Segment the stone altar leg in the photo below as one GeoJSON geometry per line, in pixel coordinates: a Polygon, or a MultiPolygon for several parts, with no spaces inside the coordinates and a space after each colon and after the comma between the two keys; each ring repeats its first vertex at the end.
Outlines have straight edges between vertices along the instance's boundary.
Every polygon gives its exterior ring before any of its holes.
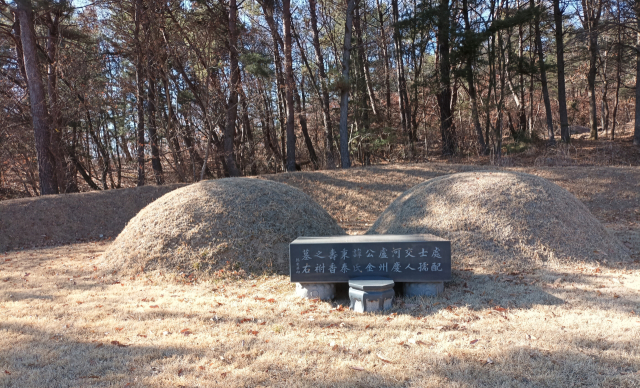
{"type": "Polygon", "coordinates": [[[440,293],[444,291],[444,282],[405,282],[403,286],[404,297],[425,296],[436,296],[440,293]]]}
{"type": "Polygon", "coordinates": [[[296,295],[304,298],[313,299],[318,298],[322,300],[330,300],[334,298],[336,290],[335,283],[296,283],[296,295]]]}
{"type": "Polygon", "coordinates": [[[393,289],[380,292],[369,292],[350,288],[349,291],[350,303],[350,307],[353,311],[361,313],[368,312],[372,312],[388,310],[392,307],[393,300],[395,293],[393,289]]]}

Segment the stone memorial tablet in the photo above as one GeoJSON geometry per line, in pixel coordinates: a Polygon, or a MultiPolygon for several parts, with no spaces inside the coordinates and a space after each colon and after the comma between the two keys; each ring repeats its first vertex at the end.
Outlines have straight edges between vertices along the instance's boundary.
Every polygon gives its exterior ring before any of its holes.
{"type": "Polygon", "coordinates": [[[360,235],[358,236],[311,237],[299,237],[290,244],[290,274],[291,282],[302,283],[336,283],[347,282],[351,279],[367,276],[387,278],[397,282],[439,282],[451,280],[451,242],[432,235],[360,235]]]}

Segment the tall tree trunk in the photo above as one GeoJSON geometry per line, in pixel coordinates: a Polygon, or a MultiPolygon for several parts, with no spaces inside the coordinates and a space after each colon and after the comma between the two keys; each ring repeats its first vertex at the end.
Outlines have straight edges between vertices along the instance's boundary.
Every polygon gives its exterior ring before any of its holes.
{"type": "MultiPolygon", "coordinates": [[[[476,133],[481,154],[486,154],[486,144],[482,132],[479,116],[477,102],[477,95],[475,85],[473,69],[473,61],[475,57],[475,49],[471,52],[467,49],[466,66],[466,75],[472,111],[472,119],[476,133]]],[[[465,25],[466,41],[471,41],[471,36],[473,32],[470,24],[468,8],[468,0],[462,0],[462,9],[465,25]]]]}
{"type": "Polygon", "coordinates": [[[143,7],[142,0],[136,0],[135,7],[135,15],[134,38],[136,49],[136,98],[137,120],[137,149],[138,177],[137,186],[141,186],[145,185],[145,165],[144,154],[145,142],[144,119],[144,90],[143,59],[142,44],[140,40],[140,26],[142,22],[143,12],[143,7]]]}
{"type": "Polygon", "coordinates": [[[240,80],[240,74],[238,62],[237,37],[238,37],[237,28],[237,5],[236,0],[229,0],[228,28],[229,30],[229,56],[231,80],[230,84],[223,144],[224,150],[224,157],[229,175],[236,178],[241,175],[235,163],[234,142],[234,136],[237,117],[238,99],[238,91],[240,80]]]}
{"type": "MultiPolygon", "coordinates": [[[[301,100],[300,94],[296,88],[294,95],[295,99],[295,107],[298,118],[305,142],[305,144],[308,150],[310,159],[314,170],[317,170],[319,167],[319,161],[316,153],[310,135],[309,137],[306,114],[303,104],[301,100]]],[[[300,83],[300,90],[303,94],[304,99],[304,76],[303,76],[300,83]]]]}
{"type": "Polygon", "coordinates": [[[349,74],[351,45],[353,18],[353,13],[355,6],[355,0],[348,0],[346,15],[344,39],[342,67],[342,79],[340,83],[341,92],[340,113],[340,142],[341,164],[341,168],[350,168],[351,164],[349,152],[348,114],[348,107],[350,87],[350,81],[349,74]]]}
{"type": "Polygon", "coordinates": [[[609,79],[607,74],[608,70],[608,50],[604,50],[604,59],[601,59],[602,67],[601,76],[603,80],[601,96],[601,125],[603,133],[606,135],[608,134],[609,112],[608,95],[609,83],[609,79]]]}
{"type": "Polygon", "coordinates": [[[39,67],[32,6],[30,0],[18,0],[16,14],[19,20],[23,58],[26,74],[26,82],[28,87],[31,113],[35,139],[41,195],[59,194],[54,156],[51,150],[51,134],[50,121],[42,77],[39,67]]]}
{"type": "MultiPolygon", "coordinates": [[[[249,112],[248,108],[247,97],[245,93],[243,88],[240,88],[240,94],[242,109],[242,121],[243,131],[246,135],[246,141],[248,144],[248,158],[250,162],[250,175],[257,175],[257,162],[255,159],[255,146],[253,134],[253,131],[249,117],[249,112]]],[[[246,81],[246,75],[245,78],[245,83],[246,81]]]]}
{"type": "Polygon", "coordinates": [[[291,14],[290,5],[290,0],[283,0],[282,4],[283,20],[284,47],[285,65],[286,108],[287,114],[286,130],[287,142],[287,171],[292,172],[296,172],[296,158],[295,154],[296,138],[294,129],[294,103],[293,90],[294,86],[292,58],[291,14]]]}
{"type": "Polygon", "coordinates": [[[589,110],[590,138],[594,140],[598,139],[597,122],[597,108],[595,90],[595,84],[597,72],[598,49],[598,31],[602,8],[604,0],[582,0],[583,16],[582,20],[584,29],[588,32],[589,69],[587,77],[588,90],[589,110]]]}
{"type": "Polygon", "coordinates": [[[356,32],[358,48],[358,55],[365,83],[366,90],[373,115],[377,117],[378,116],[377,103],[376,97],[374,92],[370,75],[368,58],[364,43],[363,30],[361,27],[360,9],[360,5],[364,3],[365,7],[362,13],[364,26],[367,27],[366,16],[366,2],[361,3],[359,2],[355,10],[356,14],[356,17],[354,21],[354,27],[356,32]]]}
{"type": "Polygon", "coordinates": [[[617,116],[619,104],[619,92],[622,80],[621,79],[622,64],[623,46],[621,30],[622,28],[621,8],[618,3],[617,10],[617,44],[616,73],[616,84],[614,100],[614,106],[612,118],[611,140],[615,140],[615,132],[617,124],[617,116]]]}
{"type": "MultiPolygon", "coordinates": [[[[519,41],[518,54],[519,62],[518,60],[519,81],[520,101],[521,103],[519,109],[519,132],[526,135],[527,131],[527,120],[525,100],[525,85],[524,54],[524,25],[520,24],[518,27],[519,41]]],[[[517,2],[517,9],[521,9],[521,1],[519,0],[517,2]]]]}
{"type": "Polygon", "coordinates": [[[541,5],[537,11],[534,22],[535,28],[535,36],[539,62],[543,97],[546,114],[546,121],[548,133],[548,139],[550,143],[555,143],[553,123],[552,118],[552,114],[549,95],[547,81],[544,57],[541,38],[540,23],[540,19],[541,5]]]}
{"type": "Polygon", "coordinates": [[[391,103],[390,72],[388,48],[387,36],[385,32],[384,23],[384,13],[381,5],[380,0],[376,0],[377,4],[378,14],[380,26],[380,34],[382,42],[382,50],[385,88],[386,110],[386,120],[389,121],[390,119],[391,107],[391,103]]]}
{"type": "Polygon", "coordinates": [[[330,169],[334,169],[335,167],[333,131],[330,113],[330,105],[328,87],[328,81],[325,69],[324,60],[319,40],[319,33],[317,24],[316,7],[316,0],[309,0],[310,14],[310,18],[313,35],[313,42],[322,92],[322,109],[324,129],[325,139],[325,168],[330,169]]]}
{"type": "Polygon", "coordinates": [[[403,133],[409,137],[409,141],[412,142],[413,138],[410,132],[411,122],[411,109],[408,97],[405,77],[404,74],[403,46],[398,23],[399,23],[399,17],[398,0],[392,0],[392,7],[394,26],[394,34],[396,69],[399,97],[400,110],[403,133]]]}
{"type": "Polygon", "coordinates": [[[570,143],[570,137],[566,101],[565,75],[564,66],[564,55],[563,32],[563,13],[560,8],[560,0],[553,0],[555,25],[556,27],[556,43],[557,65],[558,89],[559,112],[561,128],[561,140],[566,143],[570,143]]]}
{"type": "MultiPolygon", "coordinates": [[[[285,136],[286,138],[286,90],[285,79],[282,68],[282,60],[280,54],[280,49],[284,49],[284,43],[278,31],[277,25],[274,19],[274,0],[261,0],[260,3],[263,9],[265,19],[269,27],[274,45],[273,51],[276,74],[277,101],[278,105],[278,120],[280,125],[281,139],[280,137],[282,151],[281,158],[283,169],[286,169],[285,136]]],[[[277,141],[277,135],[274,130],[274,136],[277,141]]]]}
{"type": "Polygon", "coordinates": [[[439,89],[437,94],[437,98],[440,114],[440,121],[442,144],[442,155],[455,155],[456,141],[453,124],[453,118],[451,108],[451,101],[452,93],[451,88],[449,52],[450,48],[449,41],[450,19],[448,0],[440,0],[437,19],[438,28],[437,33],[437,51],[439,58],[438,77],[439,89]]]}
{"type": "Polygon", "coordinates": [[[635,10],[635,15],[637,22],[637,28],[639,32],[637,32],[636,57],[636,83],[635,116],[634,137],[633,144],[640,147],[640,4],[636,3],[635,10]]]}
{"type": "Polygon", "coordinates": [[[173,109],[173,105],[171,99],[169,86],[166,72],[161,71],[162,78],[162,82],[164,89],[167,116],[165,120],[168,128],[167,140],[173,155],[174,161],[176,163],[178,174],[180,178],[180,182],[185,182],[185,166],[184,159],[182,155],[181,146],[178,138],[177,129],[179,125],[173,109]]]}
{"type": "Polygon", "coordinates": [[[57,67],[58,63],[57,54],[57,50],[59,35],[59,26],[61,14],[60,10],[55,6],[53,10],[46,15],[46,22],[48,29],[48,33],[46,46],[48,59],[47,74],[47,85],[49,101],[51,128],[51,149],[55,160],[56,168],[56,176],[60,193],[78,192],[79,190],[75,181],[75,174],[71,164],[67,164],[65,157],[64,146],[62,138],[63,129],[57,89],[57,67]]]}
{"type": "Polygon", "coordinates": [[[155,80],[151,77],[149,77],[147,95],[148,101],[147,105],[149,138],[150,142],[152,157],[152,167],[157,185],[161,185],[164,184],[164,179],[158,143],[157,127],[156,122],[156,93],[155,80]]]}

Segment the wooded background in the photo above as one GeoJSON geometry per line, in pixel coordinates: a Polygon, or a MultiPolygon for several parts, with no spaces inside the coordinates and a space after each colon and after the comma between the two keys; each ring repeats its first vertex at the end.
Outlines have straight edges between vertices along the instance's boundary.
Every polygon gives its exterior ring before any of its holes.
{"type": "MultiPolygon", "coordinates": [[[[526,144],[533,141],[570,142],[570,130],[587,130],[594,141],[603,136],[614,139],[621,124],[632,123],[640,110],[637,84],[640,80],[640,6],[633,1],[439,0],[319,0],[112,0],[84,1],[0,0],[0,188],[11,195],[39,195],[125,187],[307,169],[328,169],[393,161],[415,161],[429,154],[503,156],[503,142],[526,144]]],[[[640,145],[640,124],[635,125],[634,144],[640,145]]]]}

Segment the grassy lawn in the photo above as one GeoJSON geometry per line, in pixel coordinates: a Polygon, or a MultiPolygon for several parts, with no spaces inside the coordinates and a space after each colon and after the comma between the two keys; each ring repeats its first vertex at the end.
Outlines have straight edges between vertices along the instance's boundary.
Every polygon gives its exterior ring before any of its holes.
{"type": "Polygon", "coordinates": [[[479,268],[455,268],[454,281],[448,284],[445,292],[436,298],[397,299],[393,309],[385,314],[356,314],[349,311],[344,293],[333,303],[296,298],[287,277],[277,276],[238,280],[230,278],[208,281],[156,273],[132,279],[102,273],[94,264],[107,243],[93,243],[53,248],[12,252],[1,256],[0,301],[1,324],[0,385],[7,387],[72,387],[95,386],[145,387],[367,386],[450,387],[585,386],[634,387],[640,384],[640,352],[637,344],[640,334],[638,264],[605,267],[587,264],[569,268],[541,268],[528,273],[488,273],[479,268]]]}
{"type": "MultiPolygon", "coordinates": [[[[397,299],[392,310],[381,314],[356,314],[349,311],[345,289],[333,303],[295,298],[294,287],[285,275],[233,277],[233,273],[218,279],[200,279],[186,275],[152,272],[133,278],[101,268],[101,256],[110,241],[16,250],[0,254],[0,387],[76,387],[99,386],[134,387],[256,387],[260,386],[307,387],[640,387],[640,172],[639,168],[570,167],[513,169],[542,176],[572,192],[631,252],[632,262],[620,263],[612,256],[568,265],[547,261],[526,272],[502,271],[465,264],[465,257],[453,257],[455,279],[446,285],[444,293],[435,298],[397,299]]],[[[432,165],[400,165],[343,171],[285,174],[264,177],[299,187],[325,208],[349,234],[363,234],[394,198],[417,183],[444,174],[487,167],[432,165]]],[[[115,192],[124,198],[131,195],[125,190],[115,192]]],[[[44,211],[42,222],[53,222],[44,211]]],[[[23,222],[15,215],[10,222],[23,222]]]]}

